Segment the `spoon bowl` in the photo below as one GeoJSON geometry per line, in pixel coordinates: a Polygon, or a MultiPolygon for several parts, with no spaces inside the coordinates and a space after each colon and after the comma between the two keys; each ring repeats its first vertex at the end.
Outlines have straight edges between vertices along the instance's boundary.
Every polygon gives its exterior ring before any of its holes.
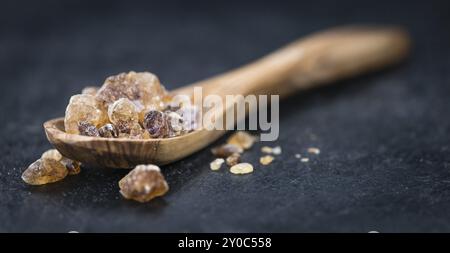
{"type": "Polygon", "coordinates": [[[73,134],[69,134],[64,131],[64,118],[58,118],[44,122],[44,128],[48,139],[60,153],[67,157],[96,167],[119,168],[131,168],[140,164],[151,164],[164,165],[176,161],[193,153],[203,148],[224,134],[224,131],[208,131],[200,130],[176,137],[164,139],[147,139],[143,140],[124,138],[108,138],[84,136],[73,134]]]}

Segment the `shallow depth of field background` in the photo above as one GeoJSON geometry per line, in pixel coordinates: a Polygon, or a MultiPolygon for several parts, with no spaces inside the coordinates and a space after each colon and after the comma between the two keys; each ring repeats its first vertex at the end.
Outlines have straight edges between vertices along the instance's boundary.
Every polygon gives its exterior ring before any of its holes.
{"type": "MultiPolygon", "coordinates": [[[[450,32],[450,8],[446,1],[315,1],[82,1],[5,1],[0,9],[0,207],[0,232],[20,231],[33,232],[101,231],[196,232],[365,232],[374,230],[382,232],[450,231],[450,99],[450,32]],[[141,204],[123,200],[118,191],[117,181],[128,172],[121,170],[84,168],[81,174],[58,183],[40,187],[27,186],[20,179],[20,173],[50,147],[41,125],[48,119],[62,116],[69,97],[88,85],[100,85],[107,76],[130,70],[155,72],[168,90],[240,66],[293,40],[318,30],[347,23],[399,24],[411,31],[414,44],[412,55],[405,63],[388,70],[342,82],[338,85],[296,95],[281,104],[280,140],[270,145],[280,145],[284,152],[268,167],[256,166],[254,174],[238,177],[225,170],[216,173],[209,170],[209,163],[213,158],[208,148],[182,161],[162,167],[171,189],[168,195],[147,204],[141,204]],[[321,148],[322,153],[305,165],[293,156],[312,146],[321,148]]],[[[261,143],[244,155],[243,160],[258,164],[261,143]]]]}

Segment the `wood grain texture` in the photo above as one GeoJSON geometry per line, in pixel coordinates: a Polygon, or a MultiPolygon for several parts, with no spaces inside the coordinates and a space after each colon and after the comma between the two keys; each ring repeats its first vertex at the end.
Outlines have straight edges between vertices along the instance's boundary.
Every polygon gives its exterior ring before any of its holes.
{"type": "Polygon", "coordinates": [[[48,140],[65,156],[84,163],[98,167],[119,168],[130,168],[140,164],[149,164],[149,163],[161,165],[176,161],[201,149],[210,143],[207,138],[216,139],[224,134],[220,131],[201,131],[163,140],[157,139],[135,140],[137,139],[91,137],[65,133],[64,128],[63,117],[45,122],[44,127],[48,140]]]}
{"type": "MultiPolygon", "coordinates": [[[[278,94],[282,96],[293,94],[299,90],[315,87],[345,78],[351,77],[382,68],[396,63],[405,58],[409,52],[410,42],[408,34],[400,28],[392,27],[377,27],[351,26],[328,30],[294,42],[250,64],[224,74],[175,90],[172,94],[181,94],[192,95],[193,87],[200,86],[205,90],[203,95],[214,94],[222,96],[239,94],[243,95],[256,94],[278,94]]],[[[141,140],[100,138],[68,134],[64,133],[63,118],[48,121],[44,125],[47,137],[52,144],[64,155],[70,158],[99,167],[130,168],[138,164],[151,163],[161,165],[176,161],[189,155],[207,146],[225,133],[225,131],[215,131],[200,130],[174,138],[141,140]]],[[[224,107],[224,112],[231,109],[224,107]]]]}

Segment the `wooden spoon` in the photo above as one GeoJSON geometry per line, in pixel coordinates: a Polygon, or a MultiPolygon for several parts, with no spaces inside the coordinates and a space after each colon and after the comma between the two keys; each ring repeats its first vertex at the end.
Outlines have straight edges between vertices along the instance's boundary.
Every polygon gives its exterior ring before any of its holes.
{"type": "MultiPolygon", "coordinates": [[[[203,87],[203,95],[214,94],[222,96],[236,94],[246,95],[251,94],[278,94],[282,96],[293,94],[298,90],[315,87],[334,81],[379,69],[398,62],[406,57],[409,51],[410,41],[408,34],[400,28],[390,27],[351,26],[332,29],[318,33],[292,43],[254,62],[229,72],[190,85],[173,91],[173,94],[185,94],[192,95],[194,85],[203,87]]],[[[64,156],[93,166],[119,168],[130,168],[139,164],[156,164],[161,165],[171,163],[187,156],[205,147],[223,135],[226,131],[212,130],[214,131],[198,130],[185,135],[172,138],[143,140],[90,137],[64,133],[63,117],[45,122],[44,127],[48,139],[64,156]]]]}

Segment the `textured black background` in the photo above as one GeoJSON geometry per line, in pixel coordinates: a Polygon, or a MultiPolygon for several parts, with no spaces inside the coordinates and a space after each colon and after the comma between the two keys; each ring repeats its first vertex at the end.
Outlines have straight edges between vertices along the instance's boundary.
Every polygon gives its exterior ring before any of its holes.
{"type": "MultiPolygon", "coordinates": [[[[292,2],[234,1],[132,2],[121,2],[29,1],[2,2],[0,10],[0,210],[0,231],[39,231],[66,232],[72,230],[83,232],[105,231],[194,232],[295,232],[316,231],[337,232],[450,231],[450,86],[450,28],[449,4],[435,1],[412,2],[408,1],[328,1],[317,0],[292,2]],[[256,166],[254,174],[236,177],[227,171],[211,172],[208,165],[212,158],[208,149],[204,150],[182,161],[162,167],[172,190],[165,196],[145,205],[123,200],[118,191],[117,181],[127,173],[123,170],[84,168],[80,175],[66,178],[63,182],[33,188],[21,182],[20,173],[50,147],[41,125],[45,120],[63,115],[69,97],[78,92],[86,85],[99,84],[109,75],[128,70],[155,72],[169,89],[222,72],[250,61],[292,40],[317,30],[337,25],[356,22],[401,24],[408,28],[414,40],[414,48],[411,58],[400,66],[368,76],[342,82],[338,85],[297,95],[281,103],[281,137],[275,144],[283,146],[283,154],[269,167],[256,166]],[[323,152],[306,165],[293,158],[295,153],[304,153],[309,146],[319,147],[323,152]]],[[[244,155],[244,159],[257,165],[259,144],[244,155]]]]}

